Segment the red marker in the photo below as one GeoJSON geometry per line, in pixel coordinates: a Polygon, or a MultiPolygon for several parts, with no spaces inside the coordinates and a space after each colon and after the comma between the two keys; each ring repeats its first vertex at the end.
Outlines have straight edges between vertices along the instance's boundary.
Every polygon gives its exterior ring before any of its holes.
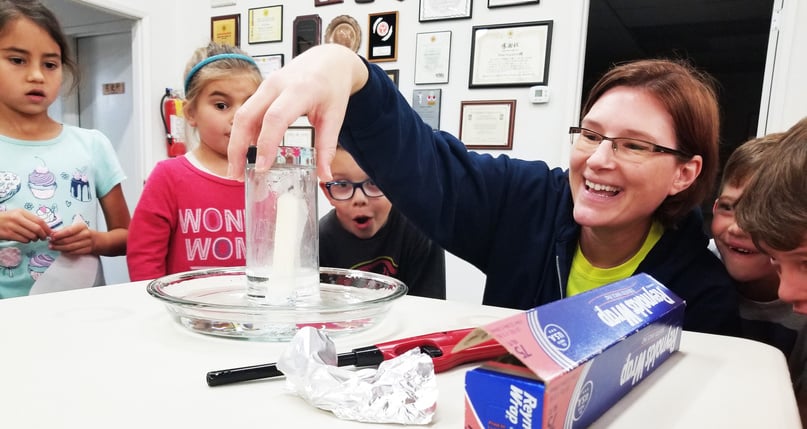
{"type": "MultiPolygon", "coordinates": [[[[439,332],[396,340],[369,346],[357,348],[337,356],[337,366],[347,366],[351,365],[359,367],[374,366],[382,362],[396,357],[414,348],[420,348],[421,352],[428,354],[433,360],[435,373],[439,373],[461,364],[495,358],[508,353],[504,347],[494,340],[487,341],[455,353],[451,352],[455,345],[474,329],[472,328],[439,332]]],[[[208,386],[216,386],[244,381],[283,376],[275,363],[207,372],[206,378],[208,386]]]]}

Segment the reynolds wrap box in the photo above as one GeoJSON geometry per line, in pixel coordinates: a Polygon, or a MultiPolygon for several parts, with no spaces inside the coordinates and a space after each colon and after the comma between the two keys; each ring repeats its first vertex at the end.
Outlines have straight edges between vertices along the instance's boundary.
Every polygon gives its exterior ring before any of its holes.
{"type": "Polygon", "coordinates": [[[474,331],[457,346],[457,350],[494,338],[512,353],[508,358],[485,364],[466,373],[465,429],[542,428],[578,428],[588,426],[679,348],[685,304],[682,300],[650,276],[641,274],[578,295],[544,305],[490,324],[474,331]]]}

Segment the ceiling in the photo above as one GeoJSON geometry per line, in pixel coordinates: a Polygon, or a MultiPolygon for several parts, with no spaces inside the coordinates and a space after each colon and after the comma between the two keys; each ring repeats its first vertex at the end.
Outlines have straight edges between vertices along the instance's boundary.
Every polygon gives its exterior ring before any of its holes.
{"type": "Polygon", "coordinates": [[[88,5],[67,0],[39,0],[54,13],[59,20],[63,28],[67,31],[69,28],[103,24],[120,20],[121,17],[106,12],[88,5]]]}

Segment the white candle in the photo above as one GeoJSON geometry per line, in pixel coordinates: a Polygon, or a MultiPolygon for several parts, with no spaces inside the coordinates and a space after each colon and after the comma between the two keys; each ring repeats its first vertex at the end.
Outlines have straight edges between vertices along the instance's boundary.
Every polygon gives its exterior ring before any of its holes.
{"type": "Polygon", "coordinates": [[[274,239],[273,268],[269,283],[268,297],[272,303],[285,304],[292,295],[296,284],[295,280],[299,269],[302,240],[307,214],[307,208],[305,202],[298,196],[291,193],[286,193],[277,198],[277,212],[274,239]]]}

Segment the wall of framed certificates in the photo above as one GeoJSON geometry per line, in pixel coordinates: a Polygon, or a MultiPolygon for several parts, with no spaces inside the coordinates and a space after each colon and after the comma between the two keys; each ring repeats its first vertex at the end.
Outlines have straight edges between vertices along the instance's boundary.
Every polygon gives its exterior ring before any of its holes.
{"type": "MultiPolygon", "coordinates": [[[[308,30],[305,44],[342,43],[383,69],[397,85],[401,95],[430,127],[463,137],[469,150],[526,159],[540,159],[552,166],[568,167],[568,127],[578,122],[581,99],[587,3],[546,0],[314,0],[237,0],[235,5],[210,8],[210,17],[241,14],[240,48],[268,62],[264,71],[269,76],[277,65],[293,61],[295,53],[294,21],[301,16],[309,23],[319,17],[320,35],[308,30]],[[530,89],[537,85],[546,86],[551,97],[547,103],[532,103],[530,89]],[[253,22],[257,16],[261,28],[249,29],[249,12],[252,8],[253,22]],[[276,18],[282,3],[282,29],[274,25],[277,21],[262,17],[276,18]]],[[[450,284],[464,285],[462,291],[452,291],[449,284],[448,296],[475,302],[481,302],[483,276],[468,264],[447,255],[447,274],[452,280],[450,284]],[[479,290],[468,289],[468,284],[480,286],[479,290]]],[[[323,215],[329,208],[327,203],[320,206],[323,215]]],[[[295,126],[309,126],[304,119],[295,126]]]]}
{"type": "Polygon", "coordinates": [[[576,122],[575,113],[579,104],[577,90],[584,37],[570,29],[583,27],[585,9],[580,5],[563,5],[547,0],[401,0],[397,1],[305,0],[286,2],[279,0],[236,0],[234,5],[210,8],[211,19],[242,14],[240,21],[240,48],[264,60],[282,58],[269,64],[264,73],[268,76],[280,63],[290,61],[303,50],[321,43],[342,43],[385,70],[394,77],[400,91],[410,104],[428,114],[427,123],[459,136],[461,127],[463,101],[516,100],[512,124],[502,124],[511,129],[512,141],[489,145],[469,145],[475,150],[507,153],[515,157],[546,160],[551,164],[563,165],[567,162],[566,147],[557,147],[568,124],[576,122]],[[536,104],[528,97],[533,86],[547,86],[552,96],[548,103],[536,104]],[[429,105],[416,105],[429,90],[431,94],[429,105]],[[535,138],[547,134],[547,139],[535,138]]]}

